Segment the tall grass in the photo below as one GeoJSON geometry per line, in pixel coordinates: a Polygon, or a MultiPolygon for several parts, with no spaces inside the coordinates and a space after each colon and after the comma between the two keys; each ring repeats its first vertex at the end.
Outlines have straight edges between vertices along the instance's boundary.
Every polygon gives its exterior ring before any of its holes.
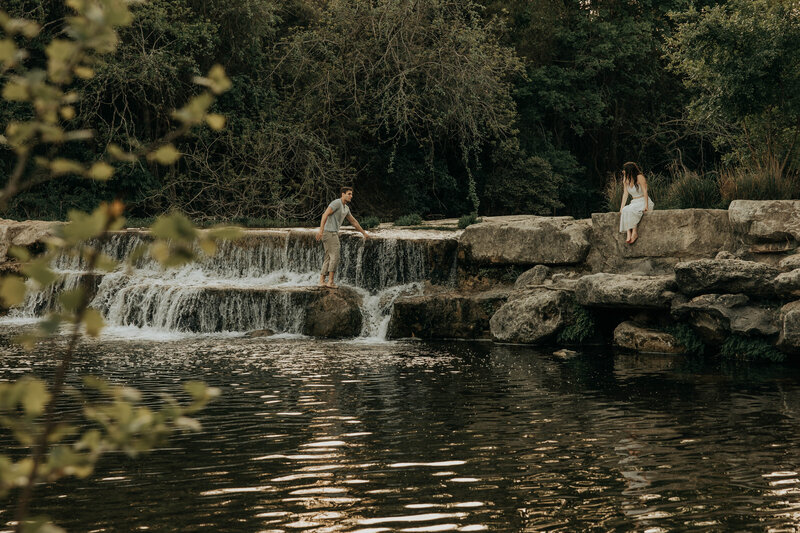
{"type": "Polygon", "coordinates": [[[723,205],[725,208],[734,200],[739,199],[760,200],[793,199],[800,198],[800,172],[792,169],[783,169],[777,161],[772,161],[761,167],[752,167],[742,166],[720,170],[717,179],[723,205]]]}

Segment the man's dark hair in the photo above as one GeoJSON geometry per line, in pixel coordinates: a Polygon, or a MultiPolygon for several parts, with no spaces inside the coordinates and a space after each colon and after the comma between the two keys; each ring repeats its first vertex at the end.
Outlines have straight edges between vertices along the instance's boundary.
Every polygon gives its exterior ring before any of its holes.
{"type": "Polygon", "coordinates": [[[353,187],[345,186],[346,187],[341,187],[340,192],[340,194],[344,194],[348,192],[349,191],[353,191],[353,187]]]}

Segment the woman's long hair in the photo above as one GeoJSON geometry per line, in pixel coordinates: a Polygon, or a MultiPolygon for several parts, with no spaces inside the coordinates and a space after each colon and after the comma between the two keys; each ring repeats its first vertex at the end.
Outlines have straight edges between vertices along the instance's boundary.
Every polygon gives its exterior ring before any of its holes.
{"type": "Polygon", "coordinates": [[[637,176],[643,173],[639,167],[635,162],[626,162],[623,166],[623,186],[633,185],[638,192],[639,186],[637,180],[637,176]]]}

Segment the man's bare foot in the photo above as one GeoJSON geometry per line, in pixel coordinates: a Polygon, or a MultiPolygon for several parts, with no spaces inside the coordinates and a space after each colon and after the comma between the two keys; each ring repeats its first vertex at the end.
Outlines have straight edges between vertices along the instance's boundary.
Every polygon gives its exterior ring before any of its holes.
{"type": "Polygon", "coordinates": [[[318,284],[320,287],[325,286],[327,285],[324,279],[321,279],[318,284]]]}
{"type": "Polygon", "coordinates": [[[329,288],[336,288],[338,287],[334,282],[330,281],[325,285],[329,288]]]}

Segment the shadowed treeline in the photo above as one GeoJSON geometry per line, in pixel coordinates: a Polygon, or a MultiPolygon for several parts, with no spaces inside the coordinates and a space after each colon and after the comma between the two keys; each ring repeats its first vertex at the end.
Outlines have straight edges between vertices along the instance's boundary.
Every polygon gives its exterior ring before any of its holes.
{"type": "MultiPolygon", "coordinates": [[[[172,168],[145,163],[118,167],[114,179],[104,184],[67,176],[15,199],[10,215],[21,218],[63,218],[69,208],[89,209],[99,199],[124,199],[132,216],[149,217],[176,207],[196,219],[314,220],[342,183],[356,186],[355,210],[389,220],[403,214],[442,215],[531,213],[583,215],[606,208],[606,195],[615,196],[612,176],[626,160],[636,160],[670,196],[653,199],[661,207],[715,207],[742,197],[798,197],[796,138],[800,129],[800,77],[794,59],[800,51],[800,18],[789,2],[778,0],[741,0],[719,3],[695,0],[470,0],[152,0],[132,6],[136,21],[120,32],[121,43],[113,57],[95,67],[96,77],[79,83],[83,96],[77,117],[97,132],[95,145],[75,147],[70,157],[92,161],[112,140],[129,149],[157,138],[169,129],[170,111],[197,91],[191,79],[221,62],[234,84],[213,109],[229,118],[226,132],[196,131],[177,145],[186,156],[172,168]]],[[[6,0],[3,7],[11,14],[35,19],[44,25],[39,50],[33,49],[28,64],[44,63],[44,45],[61,32],[69,10],[61,0],[6,0]]],[[[22,106],[0,99],[0,128],[27,112],[22,106]]],[[[8,174],[14,161],[13,153],[0,148],[0,177],[8,174]]]]}

